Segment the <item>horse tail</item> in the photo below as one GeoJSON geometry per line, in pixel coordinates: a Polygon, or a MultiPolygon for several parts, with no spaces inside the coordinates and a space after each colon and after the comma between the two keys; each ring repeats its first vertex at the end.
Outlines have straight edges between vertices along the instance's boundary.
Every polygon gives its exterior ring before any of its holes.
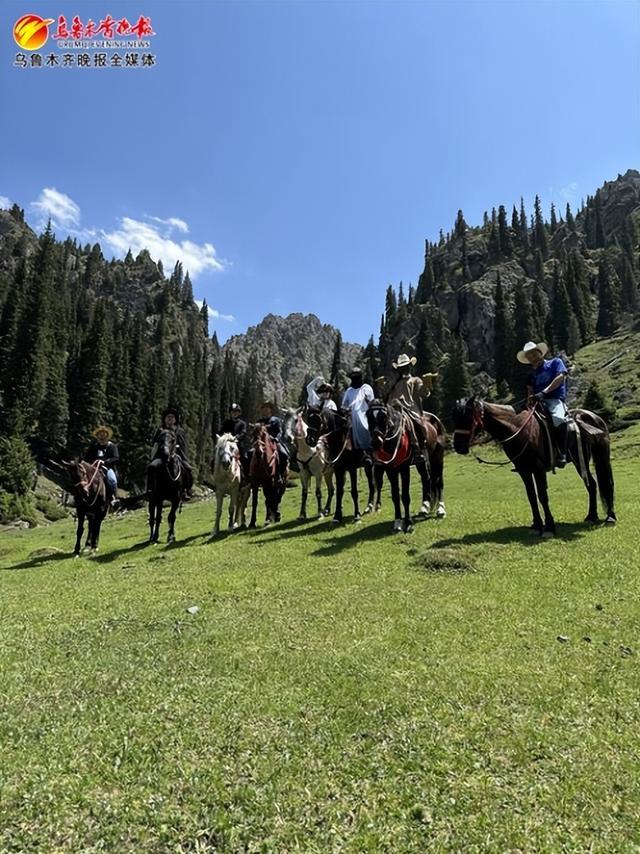
{"type": "Polygon", "coordinates": [[[614,482],[610,456],[610,444],[608,435],[604,435],[595,438],[593,445],[593,457],[598,485],[601,501],[607,513],[613,510],[614,504],[614,482]]]}

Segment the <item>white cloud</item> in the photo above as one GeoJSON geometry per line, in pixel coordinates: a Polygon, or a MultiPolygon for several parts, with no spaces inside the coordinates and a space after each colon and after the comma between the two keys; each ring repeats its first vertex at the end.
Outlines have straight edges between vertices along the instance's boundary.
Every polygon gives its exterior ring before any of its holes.
{"type": "Polygon", "coordinates": [[[208,270],[221,272],[225,267],[224,263],[216,257],[216,250],[211,243],[198,244],[188,240],[178,242],[162,234],[156,226],[127,217],[122,217],[118,228],[111,232],[101,231],[102,240],[112,251],[115,255],[124,256],[130,248],[135,257],[142,249],[147,249],[154,260],[161,260],[167,273],[172,270],[177,261],[181,262],[185,271],[189,271],[191,278],[195,280],[201,273],[208,270]]]}
{"type": "Polygon", "coordinates": [[[72,229],[80,224],[80,208],[70,197],[58,191],[54,188],[44,188],[37,199],[30,206],[40,214],[40,224],[44,224],[50,217],[53,226],[57,226],[66,229],[72,229]]]}
{"type": "Polygon", "coordinates": [[[11,202],[9,198],[4,196],[0,196],[0,209],[9,209],[11,206],[11,202]]]}
{"type": "MultiPolygon", "coordinates": [[[[177,217],[162,218],[148,215],[145,218],[153,222],[146,222],[127,217],[120,218],[117,227],[110,230],[96,227],[80,226],[81,213],[80,208],[70,197],[53,188],[44,188],[37,199],[31,203],[31,209],[38,213],[41,228],[50,217],[53,226],[64,230],[82,241],[92,240],[100,242],[106,255],[109,250],[117,257],[124,257],[130,249],[134,257],[145,248],[155,261],[161,260],[166,272],[170,273],[178,260],[194,280],[205,271],[223,271],[228,264],[217,257],[215,247],[209,242],[199,244],[190,240],[171,237],[174,230],[187,235],[190,226],[182,219],[177,217]]],[[[226,320],[232,317],[215,313],[215,317],[226,320]]],[[[0,196],[0,203],[10,201],[0,196]]]]}
{"type": "Polygon", "coordinates": [[[574,181],[566,186],[560,189],[559,193],[561,197],[570,202],[578,200],[578,183],[574,181]]]}
{"type": "MultiPolygon", "coordinates": [[[[220,313],[217,309],[212,308],[211,306],[207,306],[208,312],[208,317],[211,319],[218,319],[223,320],[228,322],[232,322],[236,319],[233,315],[220,313]]],[[[197,300],[193,300],[199,308],[202,308],[204,300],[197,300]]]]}
{"type": "Polygon", "coordinates": [[[188,225],[184,220],[176,217],[171,217],[167,219],[163,219],[155,216],[148,216],[148,218],[156,222],[169,226],[169,232],[175,228],[183,233],[188,233],[189,230],[188,225]]]}

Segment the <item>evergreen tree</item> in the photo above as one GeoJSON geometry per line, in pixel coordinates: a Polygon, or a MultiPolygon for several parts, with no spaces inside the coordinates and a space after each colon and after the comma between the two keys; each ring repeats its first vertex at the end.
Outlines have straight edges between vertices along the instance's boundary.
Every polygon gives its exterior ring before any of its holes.
{"type": "Polygon", "coordinates": [[[604,248],[606,244],[604,229],[602,219],[600,191],[598,190],[595,195],[594,202],[594,242],[595,248],[604,248]]]}
{"type": "Polygon", "coordinates": [[[535,246],[540,249],[544,260],[547,260],[548,256],[548,247],[545,223],[542,214],[540,200],[536,194],[534,205],[534,238],[535,246]]]}
{"type": "Polygon", "coordinates": [[[193,302],[194,298],[193,289],[190,277],[189,272],[187,272],[184,277],[181,288],[181,298],[182,304],[186,306],[190,306],[193,302]]]}
{"type": "Polygon", "coordinates": [[[511,378],[514,347],[514,323],[510,308],[506,299],[499,270],[497,272],[495,298],[494,345],[494,371],[497,384],[508,382],[511,378]]]}
{"type": "Polygon", "coordinates": [[[585,395],[582,405],[583,408],[594,412],[609,423],[614,422],[616,415],[616,408],[614,403],[602,390],[596,381],[592,380],[585,395]]]}
{"type": "Polygon", "coordinates": [[[558,226],[557,218],[556,213],[555,206],[552,202],[550,212],[550,221],[549,228],[551,235],[555,232],[558,226]]]}
{"type": "Polygon", "coordinates": [[[571,306],[564,280],[557,261],[554,266],[553,289],[553,315],[552,319],[553,337],[555,347],[566,351],[568,347],[570,319],[572,315],[571,306]]]}
{"type": "Polygon", "coordinates": [[[522,248],[526,254],[529,249],[529,237],[527,219],[523,198],[521,196],[520,205],[519,237],[522,248]]]}
{"type": "Polygon", "coordinates": [[[511,227],[514,235],[519,235],[519,229],[520,229],[518,213],[517,209],[515,205],[513,205],[512,212],[511,223],[511,227]]]}
{"type": "Polygon", "coordinates": [[[572,214],[569,202],[567,202],[566,206],[566,210],[565,217],[567,226],[570,232],[576,232],[576,226],[574,218],[572,214]]]}
{"type": "Polygon", "coordinates": [[[389,331],[394,325],[396,320],[397,310],[397,303],[395,291],[391,285],[389,285],[386,292],[385,311],[385,328],[389,331]]]}
{"type": "Polygon", "coordinates": [[[335,390],[337,390],[340,382],[340,372],[342,365],[342,336],[339,330],[335,338],[329,381],[335,390]]]}
{"type": "Polygon", "coordinates": [[[506,212],[504,206],[500,204],[498,215],[498,225],[500,250],[503,255],[510,257],[513,252],[513,248],[511,236],[507,222],[506,212]]]}
{"type": "Polygon", "coordinates": [[[488,245],[490,258],[495,262],[499,260],[501,255],[499,233],[497,224],[492,221],[490,232],[488,245]]]}
{"type": "Polygon", "coordinates": [[[598,335],[603,336],[612,335],[619,325],[621,318],[621,304],[620,285],[615,272],[611,270],[606,254],[603,253],[600,260],[598,278],[599,308],[596,329],[598,335]]]}
{"type": "Polygon", "coordinates": [[[639,304],[638,289],[638,285],[632,265],[628,257],[623,256],[622,286],[621,297],[623,309],[630,312],[635,313],[638,311],[639,304]]]}
{"type": "Polygon", "coordinates": [[[532,315],[531,301],[530,296],[524,284],[518,284],[515,289],[514,298],[514,326],[515,348],[510,357],[511,369],[511,380],[510,385],[517,398],[523,391],[526,377],[529,369],[519,363],[516,358],[516,352],[528,341],[533,339],[535,330],[532,315]]]}
{"type": "Polygon", "coordinates": [[[442,403],[441,410],[441,416],[446,426],[451,427],[453,409],[457,400],[469,395],[471,386],[470,379],[463,342],[459,336],[454,334],[447,359],[443,367],[440,386],[442,403]]]}

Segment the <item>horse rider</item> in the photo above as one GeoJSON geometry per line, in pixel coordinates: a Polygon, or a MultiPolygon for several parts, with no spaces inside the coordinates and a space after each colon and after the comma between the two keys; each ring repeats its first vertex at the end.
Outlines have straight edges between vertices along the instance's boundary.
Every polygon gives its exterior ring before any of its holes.
{"type": "Polygon", "coordinates": [[[193,485],[193,476],[192,467],[188,459],[186,434],[180,425],[181,415],[177,407],[167,406],[162,414],[162,426],[157,428],[153,437],[149,468],[158,468],[165,462],[157,457],[162,430],[170,430],[175,436],[175,452],[180,457],[184,478],[185,490],[190,496],[193,485]]]}
{"type": "Polygon", "coordinates": [[[547,343],[528,341],[517,355],[519,363],[532,366],[532,370],[526,381],[527,402],[530,407],[541,401],[551,423],[558,452],[555,464],[557,468],[563,468],[566,464],[569,423],[569,416],[565,401],[567,396],[567,368],[562,359],[558,357],[545,359],[548,349],[547,343]]]}
{"type": "Polygon", "coordinates": [[[269,434],[276,442],[278,453],[278,468],[280,476],[283,480],[286,478],[286,473],[290,455],[289,451],[284,442],[284,432],[282,419],[275,414],[276,408],[274,403],[270,401],[266,401],[260,406],[261,417],[257,418],[257,423],[265,425],[269,434]]]}
{"type": "Polygon", "coordinates": [[[232,403],[229,409],[229,416],[223,420],[221,427],[220,434],[229,433],[237,440],[239,445],[246,442],[247,425],[242,416],[242,409],[238,403],[232,403]]]}
{"type": "Polygon", "coordinates": [[[361,367],[354,367],[349,374],[350,385],[344,393],[341,404],[341,408],[349,412],[351,416],[351,430],[353,447],[364,451],[367,455],[371,447],[371,441],[366,414],[370,404],[374,399],[374,393],[372,387],[364,381],[363,373],[361,367]]]}
{"type": "Polygon", "coordinates": [[[246,422],[242,417],[242,411],[241,406],[237,403],[232,403],[229,409],[229,416],[223,420],[218,437],[226,433],[231,434],[237,442],[239,452],[243,461],[247,461],[251,454],[251,447],[246,422]]]}
{"type": "Polygon", "coordinates": [[[416,451],[424,456],[427,452],[428,434],[423,418],[422,398],[430,397],[433,377],[437,374],[425,374],[423,378],[412,375],[411,368],[416,365],[417,360],[415,356],[410,357],[405,353],[401,353],[391,365],[397,374],[386,396],[386,403],[405,413],[408,417],[413,446],[416,451]]]}
{"type": "Polygon", "coordinates": [[[322,411],[327,410],[337,411],[337,407],[332,398],[334,391],[333,387],[325,381],[321,375],[312,380],[306,387],[307,397],[307,404],[309,408],[322,411]]]}
{"type": "Polygon", "coordinates": [[[111,505],[115,505],[117,501],[117,474],[115,467],[119,460],[118,446],[112,441],[113,431],[109,426],[99,425],[92,432],[92,439],[83,457],[86,462],[93,463],[100,459],[100,467],[104,475],[108,499],[111,505]]]}

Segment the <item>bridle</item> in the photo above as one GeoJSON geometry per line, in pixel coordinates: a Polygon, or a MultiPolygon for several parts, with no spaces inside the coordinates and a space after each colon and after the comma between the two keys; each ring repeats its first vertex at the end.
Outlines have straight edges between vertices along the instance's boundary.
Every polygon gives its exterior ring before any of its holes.
{"type": "MultiPolygon", "coordinates": [[[[93,471],[88,481],[85,477],[76,483],[71,484],[76,488],[81,487],[88,497],[90,488],[97,477],[98,473],[101,469],[102,461],[98,458],[93,464],[78,463],[82,466],[82,470],[86,473],[86,466],[93,471]]],[[[90,507],[97,501],[98,495],[97,489],[95,495],[91,502],[86,505],[90,507]]]]}
{"type": "Polygon", "coordinates": [[[469,429],[457,428],[453,429],[453,435],[469,435],[469,447],[471,447],[475,438],[477,433],[484,430],[484,402],[480,400],[474,400],[473,405],[471,425],[469,429]]]}

